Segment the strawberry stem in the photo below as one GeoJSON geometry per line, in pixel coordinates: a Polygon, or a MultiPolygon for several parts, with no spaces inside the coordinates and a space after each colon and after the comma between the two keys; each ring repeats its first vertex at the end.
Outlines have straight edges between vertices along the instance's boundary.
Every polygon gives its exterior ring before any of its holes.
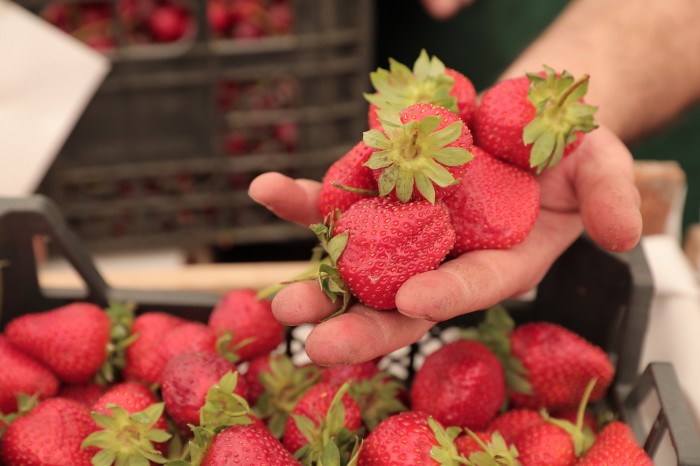
{"type": "Polygon", "coordinates": [[[357,188],[344,185],[335,181],[331,181],[331,185],[337,188],[341,189],[357,194],[371,196],[378,196],[379,194],[377,190],[373,190],[357,188]]]}
{"type": "Polygon", "coordinates": [[[587,73],[573,83],[559,98],[557,102],[557,107],[561,108],[564,104],[569,96],[578,88],[586,83],[590,80],[590,77],[587,73]]]}

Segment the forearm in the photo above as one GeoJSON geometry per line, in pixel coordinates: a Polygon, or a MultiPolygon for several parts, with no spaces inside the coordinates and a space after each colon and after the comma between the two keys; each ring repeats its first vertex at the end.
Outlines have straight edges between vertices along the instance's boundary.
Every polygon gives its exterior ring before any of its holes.
{"type": "Polygon", "coordinates": [[[578,76],[587,72],[591,77],[587,102],[600,107],[596,118],[624,140],[632,140],[669,120],[700,97],[700,0],[574,0],[544,33],[526,49],[504,73],[503,78],[542,68],[544,63],[558,69],[566,69],[578,76]]]}

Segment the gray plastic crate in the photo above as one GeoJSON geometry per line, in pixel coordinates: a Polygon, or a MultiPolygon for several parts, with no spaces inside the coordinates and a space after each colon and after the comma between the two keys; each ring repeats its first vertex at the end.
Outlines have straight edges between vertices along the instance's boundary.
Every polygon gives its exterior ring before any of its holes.
{"type": "MultiPolygon", "coordinates": [[[[114,67],[73,131],[38,190],[58,203],[76,234],[90,249],[161,246],[199,246],[219,241],[226,243],[280,242],[290,238],[310,237],[307,230],[281,221],[247,198],[247,186],[258,173],[273,170],[293,176],[320,179],[329,165],[357,142],[366,128],[366,106],[361,93],[367,89],[373,37],[371,0],[293,0],[294,24],[291,34],[247,40],[213,38],[207,26],[205,1],[179,1],[190,9],[195,26],[191,35],[175,43],[132,45],[128,42],[115,0],[108,0],[113,10],[116,46],[108,52],[114,67]],[[240,97],[231,105],[231,87],[240,97]]],[[[17,0],[38,15],[50,2],[45,0],[17,0]]]]}

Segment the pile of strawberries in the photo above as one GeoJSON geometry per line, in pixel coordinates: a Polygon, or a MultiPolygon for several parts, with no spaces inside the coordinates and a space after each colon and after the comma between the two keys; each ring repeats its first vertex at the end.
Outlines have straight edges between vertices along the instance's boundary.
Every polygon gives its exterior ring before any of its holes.
{"type": "Polygon", "coordinates": [[[542,72],[502,81],[486,91],[479,103],[470,80],[423,51],[412,69],[391,59],[389,70],[381,68],[369,75],[376,92],[364,95],[370,103],[368,117],[370,128],[354,148],[331,166],[323,179],[318,208],[325,224],[311,226],[328,253],[319,270],[319,279],[326,294],[334,300],[342,296],[346,305],[350,294],[374,309],[395,309],[395,293],[403,283],[414,275],[434,269],[446,259],[477,249],[505,249],[522,242],[531,231],[539,214],[540,188],[537,175],[554,166],[580,144],[584,134],[597,128],[593,116],[597,108],[582,102],[588,86],[588,75],[577,80],[567,72],[558,73],[548,67],[542,72]]]}
{"type": "Polygon", "coordinates": [[[238,290],[226,294],[210,314],[206,324],[148,310],[134,317],[129,306],[114,305],[105,311],[90,303],[75,303],[42,313],[24,315],[9,322],[0,338],[0,463],[9,466],[60,465],[85,466],[169,464],[175,466],[210,465],[481,465],[652,465],[626,425],[616,419],[603,426],[586,404],[602,400],[613,379],[613,368],[603,351],[571,331],[552,323],[536,322],[516,326],[502,307],[491,308],[480,326],[463,330],[461,337],[428,355],[409,385],[379,368],[377,362],[324,368],[309,364],[298,366],[279,350],[285,331],[273,318],[269,301],[257,298],[254,290],[238,290]]]}

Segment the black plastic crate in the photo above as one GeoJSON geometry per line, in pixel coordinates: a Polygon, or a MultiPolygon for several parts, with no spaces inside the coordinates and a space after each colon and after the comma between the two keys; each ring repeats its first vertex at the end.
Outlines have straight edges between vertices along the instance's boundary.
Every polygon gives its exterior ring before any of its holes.
{"type": "MultiPolygon", "coordinates": [[[[679,466],[700,466],[700,440],[672,364],[665,362],[654,362],[640,375],[637,370],[647,324],[653,290],[651,275],[641,248],[622,254],[612,254],[602,250],[582,236],[555,263],[539,286],[533,300],[507,301],[505,305],[518,323],[543,319],[564,325],[605,349],[616,367],[616,378],[606,401],[631,427],[637,439],[652,456],[666,434],[670,434],[679,466]],[[640,406],[653,391],[658,398],[660,408],[651,428],[645,428],[640,406]]],[[[0,198],[0,261],[2,265],[0,329],[12,318],[28,312],[41,312],[78,299],[91,301],[103,306],[114,300],[128,300],[137,304],[137,312],[156,310],[170,312],[182,317],[205,322],[219,295],[203,293],[163,291],[155,292],[112,288],[103,280],[80,242],[67,225],[57,207],[43,195],[18,199],[0,198]],[[44,237],[68,260],[85,282],[87,293],[81,294],[75,291],[40,289],[32,242],[36,236],[44,237]]],[[[379,365],[402,378],[410,380],[428,353],[453,338],[457,329],[476,324],[481,318],[481,313],[477,312],[439,323],[419,342],[385,357],[379,365]]],[[[303,327],[289,331],[286,348],[293,357],[303,356],[303,327]]]]}
{"type": "MultiPolygon", "coordinates": [[[[258,174],[272,170],[297,177],[318,178],[332,162],[359,141],[366,126],[366,106],[361,93],[367,89],[373,39],[372,0],[289,0],[293,9],[293,27],[288,33],[247,40],[217,37],[208,26],[207,1],[171,0],[190,11],[191,32],[173,43],[138,44],[132,39],[120,8],[122,0],[62,0],[71,7],[81,4],[105,5],[108,9],[113,45],[105,51],[114,67],[88,106],[38,190],[58,203],[72,229],[89,249],[165,246],[200,246],[216,242],[240,244],[255,242],[281,242],[290,238],[310,237],[308,230],[283,222],[256,205],[246,194],[249,182],[258,174]]],[[[52,0],[15,0],[28,9],[45,17],[52,0]]]]}

